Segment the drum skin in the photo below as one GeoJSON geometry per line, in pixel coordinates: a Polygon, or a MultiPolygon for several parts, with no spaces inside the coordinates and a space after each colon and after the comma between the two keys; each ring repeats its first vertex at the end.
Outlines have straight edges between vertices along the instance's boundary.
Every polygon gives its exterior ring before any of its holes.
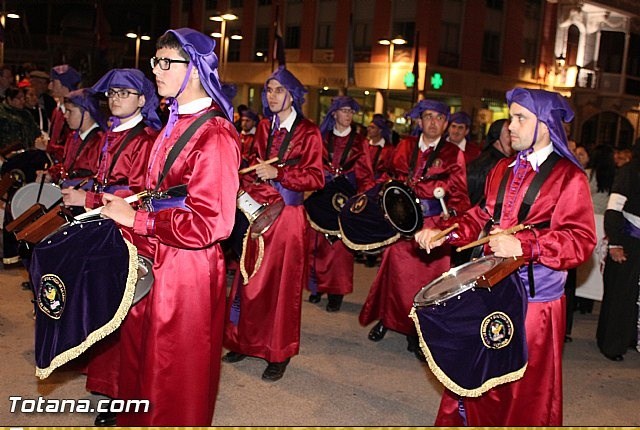
{"type": "Polygon", "coordinates": [[[36,203],[40,203],[47,209],[62,198],[62,194],[59,187],[50,183],[39,184],[41,183],[29,183],[18,189],[13,196],[11,200],[11,212],[13,219],[17,218],[36,203]],[[40,198],[37,197],[40,192],[40,198]],[[41,192],[40,187],[42,187],[41,192]]]}

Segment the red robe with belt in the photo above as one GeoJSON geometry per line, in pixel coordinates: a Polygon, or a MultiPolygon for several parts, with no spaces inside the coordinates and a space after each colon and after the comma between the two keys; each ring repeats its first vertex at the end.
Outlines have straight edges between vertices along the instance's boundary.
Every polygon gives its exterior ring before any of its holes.
{"type": "MultiPolygon", "coordinates": [[[[450,268],[450,247],[446,246],[435,249],[429,255],[411,238],[401,239],[384,249],[380,268],[361,311],[359,318],[360,324],[365,326],[376,320],[382,320],[385,327],[407,335],[415,335],[415,326],[408,316],[413,304],[413,299],[420,289],[439,276],[450,268]]],[[[442,142],[445,144],[424,176],[439,175],[436,179],[418,181],[412,187],[419,199],[433,199],[434,188],[442,187],[446,194],[445,200],[449,210],[455,209],[459,213],[468,209],[469,199],[467,194],[466,173],[464,156],[458,147],[448,142],[442,142]]],[[[392,175],[398,180],[405,181],[409,178],[410,159],[419,139],[415,137],[407,137],[400,142],[394,154],[392,175]]],[[[433,151],[433,147],[423,152],[419,151],[415,168],[411,179],[414,183],[421,176],[429,155],[433,151]]],[[[433,227],[440,215],[424,217],[424,227],[433,227]]]]}
{"type": "MultiPolygon", "coordinates": [[[[137,211],[133,229],[123,229],[124,235],[136,245],[139,253],[153,258],[154,283],[148,295],[132,307],[120,330],[120,362],[118,395],[119,399],[148,399],[151,405],[148,413],[118,414],[118,426],[211,426],[219,382],[226,285],[224,257],[219,242],[230,234],[235,219],[236,193],[238,188],[239,144],[236,130],[230,121],[217,117],[205,122],[190,139],[173,164],[158,190],[165,190],[172,186],[187,185],[186,208],[175,207],[154,212],[137,211]]],[[[167,138],[162,130],[152,148],[146,175],[146,188],[154,189],[169,151],[189,125],[212,106],[194,114],[182,114],[167,138]]]]}
{"type": "MultiPolygon", "coordinates": [[[[562,354],[565,326],[565,304],[562,281],[551,287],[557,291],[553,300],[541,301],[529,297],[525,326],[528,351],[528,367],[522,379],[496,387],[476,398],[462,398],[468,426],[562,426],[562,354]]],[[[520,240],[525,258],[555,271],[564,271],[577,266],[589,258],[596,244],[596,237],[590,191],[586,175],[572,162],[563,157],[557,163],[542,186],[523,223],[533,225],[550,221],[550,226],[517,232],[515,236],[520,240]]],[[[459,219],[448,221],[460,223],[452,244],[458,246],[475,240],[494,209],[500,183],[513,158],[501,160],[489,175],[485,187],[487,212],[476,205],[459,219]]],[[[527,161],[523,180],[514,181],[513,170],[509,175],[499,227],[505,229],[519,224],[517,217],[525,192],[536,174],[527,161]]],[[[460,426],[464,423],[459,412],[459,397],[448,390],[444,391],[435,426],[460,426]]],[[[527,293],[529,285],[525,267],[520,269],[527,293]]],[[[540,293],[540,284],[535,289],[540,293]]]]}
{"type": "Polygon", "coordinates": [[[87,172],[77,177],[88,177],[92,176],[96,173],[101,145],[101,143],[104,133],[99,128],[95,128],[82,140],[75,130],[68,135],[64,148],[64,155],[62,165],[67,174],[71,174],[74,172],[82,171],[87,172]]]}
{"type": "MultiPolygon", "coordinates": [[[[143,190],[150,151],[158,132],[150,127],[145,127],[142,131],[129,141],[126,147],[120,154],[113,168],[108,176],[104,181],[107,185],[117,184],[128,185],[128,190],[121,190],[116,193],[124,197],[143,190]]],[[[88,391],[101,393],[112,398],[118,398],[118,386],[120,362],[119,336],[121,332],[117,331],[93,346],[90,351],[90,360],[87,367],[87,376],[86,387],[88,391]]],[[[109,170],[114,154],[118,151],[126,136],[133,129],[128,129],[119,132],[109,131],[104,134],[100,147],[107,151],[102,155],[97,177],[102,179],[109,170]]],[[[89,191],[86,198],[85,207],[94,208],[102,206],[102,195],[89,191]]]]}
{"type": "Polygon", "coordinates": [[[59,105],[53,111],[50,119],[49,134],[49,142],[48,140],[46,151],[51,155],[55,162],[61,162],[64,157],[64,151],[66,139],[71,133],[64,117],[64,113],[59,105]]]}
{"type": "Polygon", "coordinates": [[[386,142],[384,146],[372,145],[368,139],[365,146],[369,155],[371,164],[372,165],[375,177],[378,178],[392,169],[394,152],[394,147],[390,142],[386,142]]]}
{"type": "MultiPolygon", "coordinates": [[[[265,359],[270,362],[281,362],[299,353],[302,292],[308,281],[308,263],[305,257],[308,253],[306,233],[308,225],[303,205],[286,206],[276,220],[262,236],[264,243],[264,255],[261,265],[245,286],[238,270],[231,291],[226,313],[224,347],[232,351],[265,359]],[[237,324],[230,320],[231,307],[239,299],[239,319],[237,324]]],[[[281,167],[276,181],[289,190],[302,193],[319,189],[325,186],[322,163],[322,139],[318,126],[303,118],[294,131],[287,151],[281,161],[299,159],[296,163],[281,167]]],[[[259,157],[264,160],[276,157],[284,136],[276,132],[270,153],[266,153],[270,124],[269,119],[263,119],[258,125],[255,140],[255,149],[259,157]]],[[[254,268],[258,257],[258,240],[249,240],[246,252],[245,267],[254,268]]],[[[251,193],[250,184],[255,179],[255,175],[245,175],[243,182],[251,193]]],[[[273,191],[270,186],[265,195],[251,195],[260,202],[273,191]]]]}
{"type": "MultiPolygon", "coordinates": [[[[341,240],[336,240],[331,244],[324,234],[309,227],[308,234],[310,252],[309,256],[312,281],[317,283],[317,292],[343,295],[353,293],[354,253],[345,246],[341,240]]],[[[374,185],[373,172],[366,148],[366,140],[361,135],[356,134],[349,154],[343,166],[353,166],[342,173],[355,173],[357,192],[363,192],[374,185]]],[[[340,165],[340,161],[351,135],[341,137],[333,135],[333,157],[328,167],[328,138],[324,139],[323,159],[325,163],[326,174],[332,174],[340,165]]],[[[356,133],[353,129],[351,133],[356,133]]]]}

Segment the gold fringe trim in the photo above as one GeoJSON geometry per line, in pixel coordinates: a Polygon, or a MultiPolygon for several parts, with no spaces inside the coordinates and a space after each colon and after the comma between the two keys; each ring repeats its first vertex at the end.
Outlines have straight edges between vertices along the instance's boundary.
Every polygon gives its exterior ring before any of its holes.
{"type": "Polygon", "coordinates": [[[479,397],[487,391],[499,385],[515,381],[522,378],[527,368],[527,363],[521,368],[515,371],[502,376],[490,379],[486,381],[478,388],[469,390],[460,386],[448,377],[436,363],[426,343],[423,338],[418,317],[414,308],[412,308],[409,317],[413,320],[418,333],[420,346],[426,357],[429,368],[440,382],[447,388],[460,396],[467,397],[479,397]]]}
{"type": "Polygon", "coordinates": [[[345,235],[343,231],[340,219],[339,218],[340,233],[340,237],[345,245],[349,248],[353,250],[360,251],[368,251],[377,249],[394,243],[400,239],[401,235],[397,233],[393,236],[385,241],[369,244],[364,245],[355,243],[350,241],[345,235]]]}
{"type": "Polygon", "coordinates": [[[336,230],[328,230],[323,228],[318,225],[310,218],[309,214],[305,211],[306,216],[308,221],[313,229],[321,233],[336,236],[341,235],[341,233],[340,229],[336,230]]]}
{"type": "Polygon", "coordinates": [[[48,367],[43,369],[36,366],[36,376],[41,379],[45,379],[57,368],[63,365],[82,354],[91,346],[104,338],[119,328],[127,315],[132,304],[138,277],[137,273],[138,265],[138,257],[137,248],[131,243],[123,238],[127,246],[129,254],[129,267],[124,295],[119,307],[112,319],[103,326],[90,333],[84,341],[78,345],[55,356],[48,367]]]}
{"type": "Polygon", "coordinates": [[[250,225],[243,238],[241,258],[240,261],[240,267],[241,273],[243,280],[243,285],[247,285],[249,281],[257,272],[261,266],[264,256],[264,240],[261,235],[257,237],[258,243],[258,256],[255,267],[251,275],[249,275],[246,269],[245,263],[247,246],[250,235],[250,225]]]}

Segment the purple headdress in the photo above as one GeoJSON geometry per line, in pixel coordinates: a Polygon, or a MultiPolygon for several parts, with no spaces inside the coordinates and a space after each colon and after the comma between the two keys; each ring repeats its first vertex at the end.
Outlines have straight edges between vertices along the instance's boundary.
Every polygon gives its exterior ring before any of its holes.
{"type": "Polygon", "coordinates": [[[307,91],[299,80],[291,73],[285,67],[281,66],[266,80],[263,90],[262,95],[263,113],[266,117],[271,118],[274,123],[272,126],[272,131],[279,129],[279,118],[269,107],[267,100],[266,92],[268,83],[272,80],[276,80],[290,93],[293,100],[293,107],[299,116],[303,116],[302,111],[302,106],[305,100],[304,97],[307,91]]]}
{"type": "Polygon", "coordinates": [[[426,110],[432,110],[442,114],[446,116],[447,122],[450,117],[450,111],[449,106],[441,102],[435,100],[423,99],[414,106],[406,115],[406,116],[410,118],[417,119],[421,118],[422,113],[426,110]]]}
{"type": "Polygon", "coordinates": [[[81,74],[75,69],[67,64],[64,64],[53,67],[50,72],[50,76],[52,80],[59,80],[63,86],[67,88],[71,91],[76,90],[82,78],[81,74]]]}
{"type": "Polygon", "coordinates": [[[320,131],[323,136],[328,132],[332,132],[335,125],[335,119],[333,113],[339,109],[347,107],[350,108],[356,112],[360,110],[360,105],[352,97],[346,96],[337,96],[332,99],[332,103],[328,110],[326,115],[323,120],[320,126],[320,131]]]}
{"type": "Polygon", "coordinates": [[[103,131],[107,129],[106,121],[99,107],[99,101],[90,90],[86,88],[82,88],[71,92],[65,97],[64,101],[69,102],[79,107],[82,113],[88,112],[93,119],[103,131]]]}
{"type": "Polygon", "coordinates": [[[112,88],[129,89],[133,89],[145,96],[145,104],[142,108],[141,113],[146,124],[154,129],[158,130],[162,127],[162,123],[157,113],[159,103],[155,88],[151,81],[145,76],[143,72],[137,69],[113,69],[105,74],[102,78],[89,89],[95,94],[103,94],[112,88]]]}
{"type": "Polygon", "coordinates": [[[386,142],[390,144],[391,140],[392,134],[387,121],[382,114],[374,114],[373,119],[371,122],[378,127],[381,131],[381,135],[386,142]]]}

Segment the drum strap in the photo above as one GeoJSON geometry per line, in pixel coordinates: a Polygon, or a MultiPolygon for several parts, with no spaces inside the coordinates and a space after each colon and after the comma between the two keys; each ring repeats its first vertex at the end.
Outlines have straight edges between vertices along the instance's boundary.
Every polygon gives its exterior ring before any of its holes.
{"type": "Polygon", "coordinates": [[[114,156],[110,164],[108,171],[103,179],[105,183],[111,175],[111,171],[112,172],[119,157],[123,151],[134,138],[141,134],[145,127],[145,123],[141,121],[133,128],[128,132],[120,146],[114,156]]]}
{"type": "Polygon", "coordinates": [[[84,140],[81,143],[78,148],[70,166],[68,170],[69,174],[69,176],[72,176],[73,170],[74,165],[82,151],[88,143],[92,138],[100,129],[99,127],[94,127],[88,134],[84,140]]]}
{"type": "MultiPolygon", "coordinates": [[[[445,139],[441,138],[437,145],[429,155],[421,174],[421,177],[424,177],[427,171],[431,166],[435,160],[438,154],[446,143],[445,139]]],[[[417,163],[419,148],[419,140],[418,140],[413,150],[410,162],[409,169],[409,180],[413,179],[413,176],[417,163]]]]}
{"type": "MultiPolygon", "coordinates": [[[[553,151],[546,160],[541,164],[538,172],[529,186],[526,192],[518,214],[518,223],[523,223],[536,199],[543,184],[550,174],[554,166],[562,157],[553,151]]],[[[507,169],[502,179],[496,200],[493,217],[488,221],[483,233],[487,230],[486,235],[494,224],[499,224],[508,180],[511,173],[511,169],[507,169]]],[[[535,292],[533,272],[533,261],[530,261],[528,267],[529,288],[531,297],[535,297],[535,292]]],[[[550,226],[550,221],[545,221],[535,225],[534,228],[546,228],[550,226]]],[[[474,249],[472,256],[476,253],[474,249]]]]}
{"type": "Polygon", "coordinates": [[[373,166],[374,172],[379,161],[383,148],[382,146],[378,146],[375,154],[373,162],[373,166]]]}
{"type": "Polygon", "coordinates": [[[222,112],[218,110],[212,110],[203,114],[194,121],[184,132],[172,148],[168,155],[164,165],[162,171],[159,175],[157,184],[154,191],[158,191],[159,187],[182,150],[198,129],[207,121],[212,118],[217,117],[226,118],[222,112]]]}
{"type": "MultiPolygon", "coordinates": [[[[298,114],[292,126],[290,131],[288,131],[279,149],[278,154],[278,159],[282,161],[292,138],[295,130],[303,118],[298,114]]],[[[269,157],[273,143],[273,133],[270,133],[268,138],[265,159],[269,157]]]]}
{"type": "MultiPolygon", "coordinates": [[[[340,159],[339,166],[342,170],[346,170],[345,165],[347,159],[351,151],[355,138],[356,132],[352,129],[346,146],[342,154],[340,159]]],[[[329,157],[326,161],[329,166],[332,166],[334,149],[333,140],[334,142],[335,135],[331,132],[328,138],[328,148],[329,157]]]]}

